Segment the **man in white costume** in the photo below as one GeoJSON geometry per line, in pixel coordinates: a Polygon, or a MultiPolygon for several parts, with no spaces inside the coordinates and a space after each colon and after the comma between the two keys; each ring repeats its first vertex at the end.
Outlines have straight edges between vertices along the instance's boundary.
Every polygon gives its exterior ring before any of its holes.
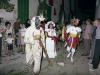
{"type": "Polygon", "coordinates": [[[40,22],[44,20],[43,16],[35,16],[37,17],[33,17],[31,21],[31,26],[29,28],[28,27],[26,31],[24,40],[26,44],[26,49],[25,47],[26,51],[26,63],[27,63],[33,66],[33,75],[39,74],[41,62],[42,52],[42,47],[40,45],[40,41],[38,40],[41,40],[44,46],[44,33],[43,29],[39,27],[40,23],[40,22]]]}

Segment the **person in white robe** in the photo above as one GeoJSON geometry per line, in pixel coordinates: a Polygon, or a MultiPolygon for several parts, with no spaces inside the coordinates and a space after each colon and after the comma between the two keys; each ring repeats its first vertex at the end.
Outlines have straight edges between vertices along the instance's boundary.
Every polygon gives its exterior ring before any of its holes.
{"type": "Polygon", "coordinates": [[[51,21],[46,24],[46,28],[45,31],[47,32],[46,45],[47,53],[50,59],[51,58],[55,58],[57,56],[55,42],[56,32],[55,28],[54,30],[55,25],[53,21],[51,21]]]}
{"type": "Polygon", "coordinates": [[[44,19],[44,18],[40,16],[35,16],[37,17],[33,17],[31,21],[31,26],[27,28],[25,35],[24,41],[26,45],[25,47],[26,55],[26,63],[32,65],[33,67],[33,75],[38,74],[39,74],[40,70],[41,61],[42,55],[42,46],[41,48],[39,41],[40,43],[39,39],[41,39],[42,43],[44,43],[44,31],[43,33],[42,28],[39,28],[40,21],[43,21],[44,19]]]}

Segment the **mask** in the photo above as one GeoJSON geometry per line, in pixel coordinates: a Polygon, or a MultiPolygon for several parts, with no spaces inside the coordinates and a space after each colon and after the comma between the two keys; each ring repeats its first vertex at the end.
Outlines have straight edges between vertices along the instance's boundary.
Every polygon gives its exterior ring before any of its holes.
{"type": "Polygon", "coordinates": [[[40,24],[40,20],[38,16],[36,16],[35,19],[35,25],[36,29],[38,29],[40,24]]]}

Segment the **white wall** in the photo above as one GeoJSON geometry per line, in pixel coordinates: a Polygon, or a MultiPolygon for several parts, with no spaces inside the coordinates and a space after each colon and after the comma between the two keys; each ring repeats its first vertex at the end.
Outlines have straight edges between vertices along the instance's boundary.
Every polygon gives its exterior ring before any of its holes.
{"type": "Polygon", "coordinates": [[[11,3],[15,5],[15,7],[14,11],[10,12],[6,12],[4,9],[0,9],[0,17],[4,18],[4,20],[15,20],[17,17],[17,0],[10,0],[10,4],[11,3]]]}
{"type": "Polygon", "coordinates": [[[5,20],[13,20],[14,19],[14,15],[13,17],[14,13],[12,12],[7,12],[3,9],[0,9],[0,17],[4,19],[5,20]]]}
{"type": "MultiPolygon", "coordinates": [[[[17,1],[19,0],[10,0],[10,4],[11,3],[15,5],[15,8],[13,12],[6,12],[5,10],[1,9],[0,10],[0,17],[2,17],[7,20],[15,20],[18,16],[18,2],[17,1]]],[[[36,16],[39,3],[38,4],[38,0],[29,0],[29,18],[34,17],[32,16],[36,16]]],[[[60,0],[54,0],[54,5],[52,8],[52,16],[51,17],[54,22],[57,22],[58,18],[59,10],[60,0]],[[54,11],[54,6],[56,8],[56,15],[55,16],[53,15],[54,11]]]]}

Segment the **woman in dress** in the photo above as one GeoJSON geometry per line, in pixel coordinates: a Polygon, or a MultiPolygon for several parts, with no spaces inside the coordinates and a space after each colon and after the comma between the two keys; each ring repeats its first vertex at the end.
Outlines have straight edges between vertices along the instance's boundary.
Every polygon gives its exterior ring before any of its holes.
{"type": "Polygon", "coordinates": [[[47,53],[50,59],[51,58],[55,58],[55,56],[57,56],[56,50],[55,43],[56,32],[54,28],[55,26],[54,22],[50,21],[51,22],[48,22],[46,26],[47,26],[47,29],[45,29],[46,33],[47,33],[46,44],[47,53]]]}

